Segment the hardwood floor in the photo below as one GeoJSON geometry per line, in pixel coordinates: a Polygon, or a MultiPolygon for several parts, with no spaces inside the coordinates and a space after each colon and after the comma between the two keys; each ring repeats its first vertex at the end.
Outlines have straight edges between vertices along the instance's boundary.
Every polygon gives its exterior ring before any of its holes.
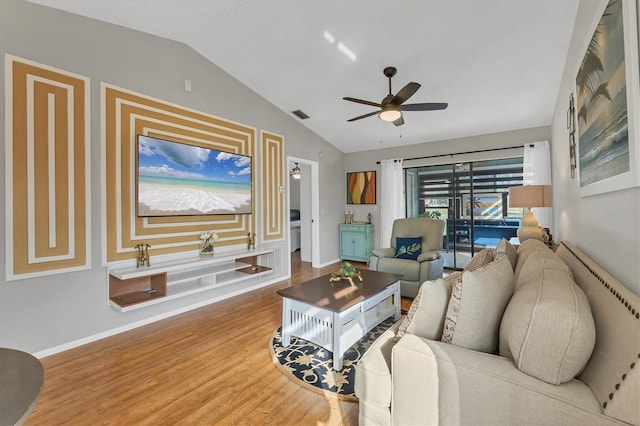
{"type": "MultiPolygon", "coordinates": [[[[337,264],[316,270],[294,253],[291,279],[283,282],[42,359],[45,370],[45,381],[41,397],[25,425],[97,425],[167,424],[312,425],[357,425],[358,403],[341,401],[302,388],[283,375],[274,365],[268,347],[271,334],[281,323],[281,299],[276,290],[334,271],[337,264]]],[[[403,298],[402,308],[407,310],[412,300],[403,298]]],[[[361,268],[367,264],[356,264],[361,268]]]]}

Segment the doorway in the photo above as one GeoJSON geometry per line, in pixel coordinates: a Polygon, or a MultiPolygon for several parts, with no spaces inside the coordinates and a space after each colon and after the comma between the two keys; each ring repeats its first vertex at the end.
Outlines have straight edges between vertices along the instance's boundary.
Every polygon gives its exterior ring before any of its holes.
{"type": "Polygon", "coordinates": [[[312,267],[316,268],[319,264],[319,192],[318,163],[310,160],[288,156],[287,160],[288,168],[288,177],[287,194],[289,210],[289,230],[290,252],[298,254],[302,262],[311,262],[312,267]],[[297,166],[301,171],[298,179],[291,176],[291,171],[297,166]]]}
{"type": "Polygon", "coordinates": [[[462,270],[478,251],[496,246],[503,237],[508,240],[515,237],[524,211],[520,208],[508,208],[508,187],[522,185],[523,179],[523,157],[508,158],[418,167],[405,169],[407,197],[407,217],[422,216],[445,221],[445,226],[442,243],[442,253],[445,269],[462,270]]]}

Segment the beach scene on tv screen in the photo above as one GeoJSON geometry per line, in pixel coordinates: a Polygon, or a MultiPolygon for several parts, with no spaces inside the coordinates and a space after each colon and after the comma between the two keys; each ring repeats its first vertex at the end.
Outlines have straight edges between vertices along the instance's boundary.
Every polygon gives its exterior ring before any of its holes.
{"type": "Polygon", "coordinates": [[[251,157],[138,135],[138,176],[137,199],[138,216],[169,216],[223,214],[251,214],[251,157]]]}

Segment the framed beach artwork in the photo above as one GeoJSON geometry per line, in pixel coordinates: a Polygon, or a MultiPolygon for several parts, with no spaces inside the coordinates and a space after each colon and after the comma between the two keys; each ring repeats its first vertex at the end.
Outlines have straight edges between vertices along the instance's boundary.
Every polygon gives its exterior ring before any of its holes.
{"type": "Polygon", "coordinates": [[[577,150],[578,173],[581,197],[640,186],[640,152],[639,107],[638,38],[636,0],[603,0],[598,15],[592,25],[591,36],[586,45],[576,75],[576,103],[578,139],[577,150]]]}
{"type": "Polygon", "coordinates": [[[347,173],[347,204],[376,204],[376,171],[365,171],[361,172],[351,172],[347,173]]]}
{"type": "Polygon", "coordinates": [[[502,193],[491,193],[487,194],[478,194],[473,197],[473,203],[469,194],[463,194],[463,217],[470,217],[472,209],[474,218],[479,219],[498,219],[503,217],[503,204],[502,202],[503,198],[502,193]]]}

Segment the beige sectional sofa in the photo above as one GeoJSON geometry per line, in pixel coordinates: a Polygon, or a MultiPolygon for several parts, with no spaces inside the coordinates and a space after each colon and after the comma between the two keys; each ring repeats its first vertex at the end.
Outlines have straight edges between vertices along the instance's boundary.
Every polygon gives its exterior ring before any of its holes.
{"type": "Polygon", "coordinates": [[[423,284],[408,317],[397,323],[375,342],[356,366],[355,388],[359,401],[359,424],[402,425],[416,424],[521,425],[589,425],[640,424],[640,299],[571,243],[563,242],[555,253],[540,242],[527,242],[516,249],[501,242],[500,250],[475,260],[475,269],[423,284]],[[497,326],[493,319],[481,320],[494,316],[499,315],[497,326]],[[512,268],[505,268],[505,258],[509,259],[512,268]]]}

